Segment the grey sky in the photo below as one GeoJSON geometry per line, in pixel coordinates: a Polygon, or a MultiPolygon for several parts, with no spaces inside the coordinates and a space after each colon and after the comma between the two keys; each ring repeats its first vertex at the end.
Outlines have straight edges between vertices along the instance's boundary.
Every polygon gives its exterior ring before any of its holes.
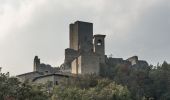
{"type": "Polygon", "coordinates": [[[33,59],[35,55],[38,55],[41,59],[42,62],[50,64],[54,66],[58,66],[64,59],[64,49],[68,47],[69,29],[69,24],[77,20],[92,22],[94,23],[94,34],[106,34],[106,52],[109,56],[111,54],[115,57],[122,57],[125,59],[129,57],[134,55],[138,55],[140,60],[141,59],[147,60],[150,64],[156,64],[157,62],[161,62],[165,60],[170,62],[170,57],[169,53],[170,49],[170,5],[170,0],[0,0],[0,66],[3,67],[3,71],[9,71],[13,75],[32,71],[33,59]]]}

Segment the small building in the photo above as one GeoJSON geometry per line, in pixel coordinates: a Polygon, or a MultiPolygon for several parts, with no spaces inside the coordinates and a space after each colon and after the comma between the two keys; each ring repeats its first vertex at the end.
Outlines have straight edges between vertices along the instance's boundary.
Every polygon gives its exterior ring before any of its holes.
{"type": "Polygon", "coordinates": [[[49,82],[53,83],[50,85],[58,85],[59,82],[64,78],[68,78],[69,76],[68,75],[58,74],[47,74],[49,75],[45,75],[36,77],[31,81],[35,82],[33,83],[44,84],[48,82],[49,82]]]}
{"type": "Polygon", "coordinates": [[[61,74],[57,74],[55,73],[60,73],[60,72],[59,68],[50,66],[51,65],[41,63],[39,58],[37,57],[39,56],[35,56],[33,64],[33,72],[24,73],[24,74],[17,75],[18,79],[22,82],[27,81],[32,83],[37,82],[40,78],[42,81],[42,78],[44,78],[44,82],[43,83],[46,81],[49,81],[47,80],[51,81],[51,78],[49,78],[49,76],[53,76],[53,74],[56,78],[57,75],[61,76],[65,76],[61,74]],[[49,79],[47,79],[48,77],[49,79]]]}

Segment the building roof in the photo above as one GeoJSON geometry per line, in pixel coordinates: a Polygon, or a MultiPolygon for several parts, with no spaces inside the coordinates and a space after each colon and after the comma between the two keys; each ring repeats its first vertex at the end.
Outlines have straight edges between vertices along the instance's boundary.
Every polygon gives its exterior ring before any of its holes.
{"type": "Polygon", "coordinates": [[[17,77],[22,76],[28,75],[31,74],[37,73],[41,75],[43,75],[43,73],[37,71],[33,71],[33,72],[24,73],[24,74],[17,75],[17,77]]]}
{"type": "Polygon", "coordinates": [[[33,82],[37,80],[38,79],[39,79],[51,76],[57,76],[64,77],[68,78],[70,76],[68,75],[67,75],[55,73],[56,74],[49,74],[41,76],[36,77],[32,80],[33,82]]]}

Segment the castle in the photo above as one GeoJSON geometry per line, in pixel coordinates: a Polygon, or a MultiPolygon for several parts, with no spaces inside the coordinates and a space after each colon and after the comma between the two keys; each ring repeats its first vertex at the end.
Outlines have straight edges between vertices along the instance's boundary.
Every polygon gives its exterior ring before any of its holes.
{"type": "Polygon", "coordinates": [[[35,56],[34,61],[33,68],[33,72],[25,73],[17,76],[22,82],[26,80],[28,80],[33,83],[45,83],[48,81],[52,82],[53,85],[57,84],[63,77],[69,77],[73,75],[88,74],[94,73],[98,75],[100,74],[100,67],[103,66],[114,66],[118,64],[125,64],[129,66],[134,66],[138,65],[140,67],[144,66],[148,66],[147,62],[142,60],[138,60],[138,57],[136,56],[131,57],[126,60],[124,60],[121,58],[117,58],[107,57],[107,55],[105,55],[105,39],[106,35],[99,34],[93,35],[93,23],[79,21],[75,21],[77,22],[70,24],[69,29],[70,29],[69,36],[70,45],[69,48],[65,49],[65,59],[63,64],[59,67],[53,67],[49,65],[41,63],[39,58],[37,57],[39,56],[35,56]]]}

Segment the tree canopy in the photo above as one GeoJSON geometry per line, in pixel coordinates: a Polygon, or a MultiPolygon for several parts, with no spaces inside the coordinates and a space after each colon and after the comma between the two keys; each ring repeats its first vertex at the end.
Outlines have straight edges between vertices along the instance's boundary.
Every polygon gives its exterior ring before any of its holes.
{"type": "Polygon", "coordinates": [[[37,85],[30,84],[27,82],[22,83],[15,77],[11,77],[10,78],[9,73],[1,73],[0,71],[0,100],[170,100],[170,64],[169,64],[165,61],[163,64],[155,66],[149,65],[151,66],[142,66],[144,67],[136,66],[129,66],[121,64],[120,65],[110,66],[105,66],[101,68],[100,76],[92,75],[83,75],[75,77],[66,78],[64,79],[56,85],[50,93],[47,90],[45,85],[41,85],[37,84],[37,85]]]}

